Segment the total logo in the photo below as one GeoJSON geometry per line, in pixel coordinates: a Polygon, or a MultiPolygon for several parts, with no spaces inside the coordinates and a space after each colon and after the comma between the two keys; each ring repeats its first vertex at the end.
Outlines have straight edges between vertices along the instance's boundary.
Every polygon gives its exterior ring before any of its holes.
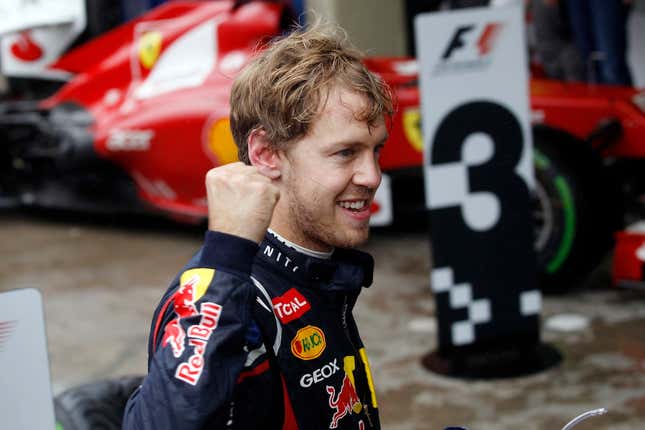
{"type": "Polygon", "coordinates": [[[278,317],[283,324],[286,324],[294,320],[299,318],[308,311],[309,311],[311,307],[310,305],[302,294],[294,288],[292,288],[281,296],[277,297],[272,300],[273,305],[278,317]]]}
{"type": "Polygon", "coordinates": [[[498,22],[490,22],[482,24],[469,24],[458,26],[453,33],[442,53],[441,57],[433,71],[434,75],[449,73],[470,71],[482,69],[489,64],[491,54],[494,50],[499,35],[504,25],[498,22]]]}
{"type": "Polygon", "coordinates": [[[324,334],[320,328],[310,325],[298,330],[291,342],[291,350],[293,355],[303,360],[311,360],[320,356],[326,347],[326,342],[324,334]]]}

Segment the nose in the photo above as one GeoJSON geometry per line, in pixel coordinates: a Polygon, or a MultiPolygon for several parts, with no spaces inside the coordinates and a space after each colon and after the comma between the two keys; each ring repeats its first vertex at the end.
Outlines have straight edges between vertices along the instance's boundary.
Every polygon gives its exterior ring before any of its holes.
{"type": "Polygon", "coordinates": [[[357,164],[357,167],[353,177],[353,184],[361,186],[374,190],[377,189],[381,181],[381,171],[377,157],[370,153],[369,153],[362,156],[357,164]]]}

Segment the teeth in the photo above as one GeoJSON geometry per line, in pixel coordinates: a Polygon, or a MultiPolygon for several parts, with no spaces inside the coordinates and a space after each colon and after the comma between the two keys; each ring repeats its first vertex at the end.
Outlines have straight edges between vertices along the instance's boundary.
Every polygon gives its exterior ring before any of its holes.
{"type": "Polygon", "coordinates": [[[345,202],[339,202],[338,205],[346,209],[352,209],[357,210],[362,209],[366,204],[366,200],[361,200],[363,201],[345,202]]]}

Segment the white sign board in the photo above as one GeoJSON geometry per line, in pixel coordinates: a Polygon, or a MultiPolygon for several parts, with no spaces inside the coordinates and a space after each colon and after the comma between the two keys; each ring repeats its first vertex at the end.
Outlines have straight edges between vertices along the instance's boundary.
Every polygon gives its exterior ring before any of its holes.
{"type": "Polygon", "coordinates": [[[462,347],[491,344],[503,339],[510,343],[535,342],[539,334],[540,293],[536,286],[529,194],[534,182],[528,96],[528,79],[523,10],[519,4],[506,7],[468,9],[420,15],[416,20],[416,42],[419,55],[421,106],[424,141],[424,168],[426,203],[430,213],[434,266],[431,283],[437,302],[440,350],[449,351],[462,347]]]}
{"type": "Polygon", "coordinates": [[[54,429],[55,425],[52,394],[49,369],[41,294],[36,289],[22,289],[0,293],[0,414],[1,420],[0,427],[7,429],[54,429]]]}
{"type": "MultiPolygon", "coordinates": [[[[459,199],[467,201],[467,185],[464,181],[465,175],[460,174],[466,166],[484,162],[493,155],[485,136],[475,135],[469,141],[464,143],[461,162],[451,166],[432,167],[432,144],[440,124],[458,106],[478,100],[495,102],[513,114],[521,127],[524,143],[516,171],[532,188],[534,182],[528,96],[528,73],[526,69],[527,59],[523,25],[523,11],[520,4],[506,7],[464,10],[424,15],[417,20],[418,37],[422,44],[419,51],[420,85],[424,139],[424,156],[427,176],[436,174],[455,185],[451,190],[442,190],[445,182],[437,180],[428,181],[426,176],[426,201],[429,209],[443,206],[459,199]]],[[[463,207],[467,218],[473,210],[480,209],[479,204],[463,207]]],[[[484,224],[491,224],[493,219],[480,221],[484,224]]],[[[491,211],[481,207],[487,214],[491,211]]],[[[486,205],[485,200],[480,200],[481,204],[486,205]]]]}

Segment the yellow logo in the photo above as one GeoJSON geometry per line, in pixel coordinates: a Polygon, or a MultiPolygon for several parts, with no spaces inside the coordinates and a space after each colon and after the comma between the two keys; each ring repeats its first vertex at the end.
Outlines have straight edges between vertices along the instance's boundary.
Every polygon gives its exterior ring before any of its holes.
{"type": "Polygon", "coordinates": [[[156,31],[151,31],[143,33],[139,40],[138,47],[139,59],[142,66],[146,69],[150,69],[154,65],[158,58],[161,50],[162,40],[162,36],[160,32],[156,31]]]}
{"type": "Polygon", "coordinates": [[[196,302],[203,296],[210,285],[215,273],[215,269],[198,268],[190,269],[182,273],[180,280],[180,285],[183,287],[187,286],[190,287],[192,298],[192,303],[196,302]]]}
{"type": "Polygon", "coordinates": [[[405,135],[412,147],[419,152],[423,152],[423,139],[421,129],[421,118],[419,109],[415,108],[411,108],[404,111],[402,115],[403,126],[405,135]]]}
{"type": "Polygon", "coordinates": [[[325,335],[320,328],[310,325],[309,325],[297,331],[296,335],[291,342],[291,352],[297,357],[303,360],[311,360],[320,356],[326,347],[325,335]]]}
{"type": "Polygon", "coordinates": [[[238,150],[233,138],[230,126],[230,122],[228,118],[223,118],[214,122],[209,131],[208,138],[207,147],[216,158],[217,162],[222,165],[238,161],[238,150]]]}

